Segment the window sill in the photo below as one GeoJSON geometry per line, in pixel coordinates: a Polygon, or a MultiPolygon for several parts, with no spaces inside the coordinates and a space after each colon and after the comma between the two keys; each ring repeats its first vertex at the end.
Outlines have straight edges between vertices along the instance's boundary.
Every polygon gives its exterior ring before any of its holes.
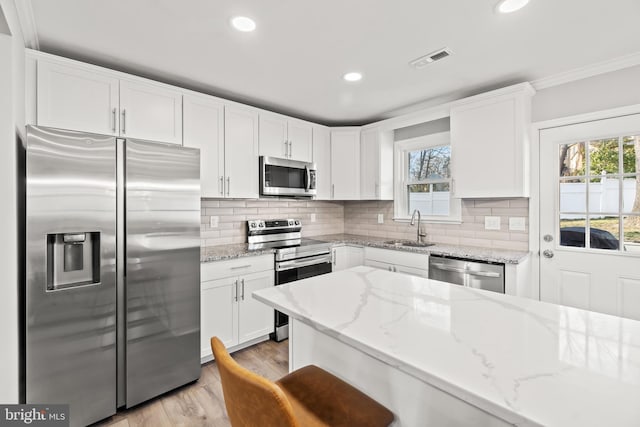
{"type": "MultiPolygon", "coordinates": [[[[425,223],[427,224],[431,223],[436,224],[462,224],[463,222],[461,218],[446,218],[426,217],[422,217],[420,221],[421,223],[425,223]]],[[[393,217],[393,221],[403,223],[409,223],[412,217],[408,216],[406,217],[393,217]]]]}

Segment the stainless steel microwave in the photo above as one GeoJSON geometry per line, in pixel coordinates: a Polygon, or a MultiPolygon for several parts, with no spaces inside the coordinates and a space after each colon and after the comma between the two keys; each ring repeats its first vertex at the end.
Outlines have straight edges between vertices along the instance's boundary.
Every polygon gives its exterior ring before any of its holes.
{"type": "Polygon", "coordinates": [[[317,194],[316,183],[316,164],[272,157],[260,156],[260,195],[265,196],[307,197],[313,197],[317,194]]]}

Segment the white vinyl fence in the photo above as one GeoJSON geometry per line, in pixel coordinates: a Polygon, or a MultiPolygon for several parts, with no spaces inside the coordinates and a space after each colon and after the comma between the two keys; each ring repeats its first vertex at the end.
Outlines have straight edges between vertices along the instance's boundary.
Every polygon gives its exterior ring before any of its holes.
{"type": "MultiPolygon", "coordinates": [[[[604,178],[600,183],[589,183],[589,206],[588,213],[597,215],[591,216],[598,218],[597,213],[605,213],[614,214],[619,212],[619,189],[620,181],[616,178],[610,179],[604,178]]],[[[586,193],[587,191],[585,183],[560,183],[560,206],[561,212],[586,212],[586,193]]],[[[630,212],[634,203],[636,192],[636,179],[623,179],[623,212],[630,212]]],[[[563,218],[584,218],[584,215],[563,215],[563,218]]]]}

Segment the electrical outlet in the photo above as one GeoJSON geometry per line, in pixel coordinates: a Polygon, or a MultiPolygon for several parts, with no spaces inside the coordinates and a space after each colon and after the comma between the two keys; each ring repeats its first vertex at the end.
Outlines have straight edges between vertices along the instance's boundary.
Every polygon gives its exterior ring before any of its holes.
{"type": "Polygon", "coordinates": [[[488,230],[499,230],[501,229],[500,218],[499,216],[485,216],[485,229],[488,230]]]}
{"type": "Polygon", "coordinates": [[[383,224],[384,222],[384,215],[381,213],[380,212],[377,216],[377,220],[378,224],[383,224]]]}
{"type": "Polygon", "coordinates": [[[315,213],[311,213],[310,216],[310,221],[312,222],[316,222],[316,215],[315,213]]]}
{"type": "Polygon", "coordinates": [[[213,228],[217,228],[219,225],[219,216],[211,216],[210,219],[210,227],[213,228]]]}
{"type": "Polygon", "coordinates": [[[526,231],[526,219],[523,217],[510,217],[509,220],[509,230],[512,231],[526,231]]]}

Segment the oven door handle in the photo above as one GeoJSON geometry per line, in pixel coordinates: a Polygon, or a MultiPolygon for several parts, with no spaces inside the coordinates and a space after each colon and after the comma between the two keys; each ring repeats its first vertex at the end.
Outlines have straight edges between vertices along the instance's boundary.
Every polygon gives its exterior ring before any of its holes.
{"type": "Polygon", "coordinates": [[[331,263],[331,254],[325,254],[323,255],[315,256],[298,260],[285,261],[276,263],[276,271],[284,271],[302,267],[325,263],[331,263]]]}
{"type": "Polygon", "coordinates": [[[310,171],[309,167],[305,165],[305,177],[306,181],[305,184],[305,190],[308,192],[310,190],[311,182],[310,171]]]}

